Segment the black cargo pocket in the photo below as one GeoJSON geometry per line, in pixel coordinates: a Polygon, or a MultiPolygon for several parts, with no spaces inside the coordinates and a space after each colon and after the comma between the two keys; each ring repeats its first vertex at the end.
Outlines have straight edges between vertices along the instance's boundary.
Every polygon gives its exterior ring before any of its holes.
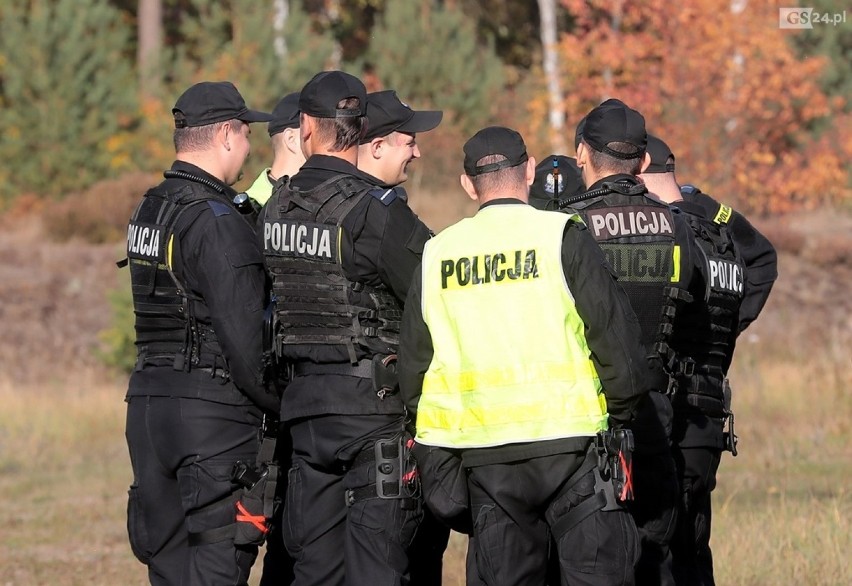
{"type": "Polygon", "coordinates": [[[129,540],[132,551],[136,558],[142,563],[147,565],[150,561],[152,554],[147,529],[143,512],[141,506],[138,491],[138,485],[131,484],[128,493],[127,520],[127,527],[129,540]]]}
{"type": "Polygon", "coordinates": [[[302,475],[298,465],[293,465],[288,472],[288,484],[282,518],[282,538],[286,549],[290,556],[294,558],[300,557],[302,544],[305,538],[303,517],[302,486],[302,475]]]}

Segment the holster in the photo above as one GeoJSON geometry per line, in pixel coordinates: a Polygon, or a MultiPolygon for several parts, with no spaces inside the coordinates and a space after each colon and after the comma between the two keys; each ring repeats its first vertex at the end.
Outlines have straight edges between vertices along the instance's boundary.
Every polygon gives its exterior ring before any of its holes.
{"type": "Polygon", "coordinates": [[[634,448],[634,441],[632,431],[628,429],[618,429],[599,432],[595,439],[598,456],[598,466],[595,471],[596,479],[596,487],[604,493],[606,500],[605,511],[621,509],[626,502],[634,499],[632,476],[632,456],[634,448]]]}
{"type": "Polygon", "coordinates": [[[725,425],[727,429],[724,432],[724,437],[725,449],[731,452],[732,456],[736,457],[738,453],[737,447],[738,441],[738,437],[735,432],[735,419],[734,414],[731,408],[732,400],[732,390],[727,376],[723,382],[724,409],[726,421],[725,425]]]}
{"type": "Polygon", "coordinates": [[[235,545],[261,545],[270,531],[270,524],[280,503],[280,498],[276,497],[276,490],[280,471],[278,463],[274,461],[275,446],[277,441],[278,421],[266,418],[261,431],[262,435],[261,445],[255,465],[251,466],[241,461],[236,463],[232,472],[232,481],[243,487],[236,504],[236,529],[234,539],[235,545]]]}
{"type": "Polygon", "coordinates": [[[403,502],[403,508],[414,508],[416,504],[414,500],[420,498],[420,481],[414,458],[411,452],[413,440],[407,431],[389,438],[377,440],[372,448],[365,449],[353,461],[353,468],[360,466],[373,466],[375,481],[367,485],[347,489],[345,495],[347,507],[361,500],[374,498],[389,499],[404,499],[411,502],[403,502]]]}

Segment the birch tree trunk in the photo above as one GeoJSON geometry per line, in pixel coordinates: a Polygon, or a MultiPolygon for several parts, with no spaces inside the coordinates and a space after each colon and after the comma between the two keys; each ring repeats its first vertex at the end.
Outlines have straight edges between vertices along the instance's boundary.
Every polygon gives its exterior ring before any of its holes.
{"type": "Polygon", "coordinates": [[[556,9],[555,0],[538,0],[540,16],[540,32],[543,51],[543,68],[547,82],[549,102],[550,141],[554,153],[561,154],[567,154],[567,143],[564,129],[565,117],[561,82],[558,65],[557,36],[556,9]]]}
{"type": "Polygon", "coordinates": [[[138,33],[137,64],[140,94],[144,97],[155,95],[160,83],[160,77],[158,68],[163,36],[162,17],[162,0],[138,0],[138,33]]]}

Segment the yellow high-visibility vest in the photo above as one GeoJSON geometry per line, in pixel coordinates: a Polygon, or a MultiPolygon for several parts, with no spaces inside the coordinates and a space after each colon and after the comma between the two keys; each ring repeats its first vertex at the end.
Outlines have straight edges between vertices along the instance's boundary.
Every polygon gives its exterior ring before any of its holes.
{"type": "Polygon", "coordinates": [[[459,448],[487,447],[515,443],[593,435],[607,427],[606,400],[584,336],[584,327],[563,274],[561,255],[563,234],[567,221],[582,221],[578,216],[537,210],[527,205],[493,205],[441,232],[427,242],[422,259],[422,311],[433,342],[434,356],[425,376],[417,416],[417,440],[423,444],[459,448]]]}
{"type": "Polygon", "coordinates": [[[262,206],[269,200],[272,194],[273,185],[270,181],[268,175],[270,168],[265,168],[258,176],[250,187],[246,190],[246,194],[252,199],[262,206]]]}

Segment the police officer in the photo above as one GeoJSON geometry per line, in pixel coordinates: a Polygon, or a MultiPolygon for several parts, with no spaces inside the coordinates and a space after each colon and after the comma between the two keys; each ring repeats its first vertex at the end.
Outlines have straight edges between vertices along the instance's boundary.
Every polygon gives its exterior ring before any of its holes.
{"type": "MultiPolygon", "coordinates": [[[[752,278],[740,245],[735,241],[730,208],[723,212],[719,205],[709,205],[708,196],[693,193],[691,200],[681,199],[681,190],[675,175],[675,158],[667,144],[660,139],[649,135],[648,146],[651,163],[641,176],[648,188],[662,200],[683,210],[702,250],[700,268],[704,291],[702,303],[692,303],[677,315],[671,345],[679,355],[695,362],[692,374],[678,376],[674,404],[673,449],[681,486],[681,497],[677,528],[671,547],[672,570],[677,584],[714,585],[712,554],[709,543],[711,528],[711,497],[722,452],[729,449],[736,455],[736,443],[727,374],[744,314],[743,307],[752,278]]],[[[764,284],[762,275],[757,279],[750,305],[752,309],[763,307],[772,283],[764,284]]],[[[762,253],[752,253],[751,258],[774,257],[774,252],[767,240],[762,253]]],[[[747,231],[745,219],[740,216],[738,229],[747,231]]],[[[746,308],[746,318],[750,322],[757,316],[746,308]]],[[[749,242],[761,242],[761,238],[751,236],[749,242]]]]}
{"type": "Polygon", "coordinates": [[[695,255],[692,232],[680,212],[648,196],[648,190],[637,177],[646,158],[647,135],[643,116],[619,100],[612,99],[604,102],[589,113],[583,120],[577,158],[588,192],[571,199],[569,210],[580,213],[587,222],[591,234],[599,243],[629,298],[641,325],[641,340],[646,353],[658,367],[657,392],[650,393],[636,420],[630,424],[635,436],[634,478],[635,500],[629,504],[642,540],[642,554],[635,570],[638,584],[671,583],[672,578],[664,561],[674,531],[678,497],[678,484],[670,447],[672,408],[666,393],[671,386],[670,379],[683,367],[669,345],[674,317],[681,306],[693,300],[695,255]]]}
{"type": "MultiPolygon", "coordinates": [[[[433,130],[441,123],[443,111],[415,110],[400,100],[394,89],[368,93],[366,114],[368,129],[361,141],[358,154],[358,169],[376,178],[375,186],[388,190],[392,189],[398,198],[406,199],[407,195],[400,185],[408,179],[408,166],[422,155],[416,140],[417,134],[433,130]]],[[[409,552],[411,582],[412,586],[438,585],[442,583],[443,556],[450,538],[450,528],[441,522],[425,506],[423,518],[409,552]]]]}
{"type": "MultiPolygon", "coordinates": [[[[416,134],[433,130],[441,123],[443,111],[414,110],[401,101],[393,89],[369,93],[367,97],[367,130],[360,142],[358,154],[358,168],[365,173],[372,175],[380,181],[376,185],[392,187],[399,186],[408,179],[408,165],[422,156],[416,140],[416,134]]],[[[399,196],[405,192],[399,187],[396,192],[399,196]]]]}
{"type": "Polygon", "coordinates": [[[415,275],[404,312],[400,349],[400,388],[411,413],[415,413],[417,443],[461,450],[474,521],[472,542],[480,578],[487,584],[544,584],[549,539],[556,539],[564,583],[632,584],[633,564],[638,553],[635,527],[625,509],[603,510],[607,492],[594,486],[598,459],[592,449],[596,434],[630,419],[638,398],[647,393],[649,369],[638,342],[639,326],[626,298],[607,269],[603,255],[578,217],[538,210],[526,205],[535,167],[518,132],[502,127],[488,127],[475,134],[465,145],[463,188],[481,206],[477,214],[445,229],[426,244],[421,271],[415,275]]]}
{"type": "Polygon", "coordinates": [[[400,584],[408,579],[407,552],[422,514],[411,472],[404,439],[404,407],[397,391],[395,366],[401,308],[429,231],[393,189],[375,188],[374,178],[356,169],[358,146],[365,130],[366,89],[360,80],[342,71],[328,71],[317,74],[302,89],[299,102],[301,142],[307,161],[286,185],[279,186],[261,213],[262,237],[266,264],[272,276],[280,329],[277,341],[281,357],[290,363],[293,376],[283,394],[280,412],[290,427],[294,453],[284,514],[284,541],[295,561],[295,584],[400,584]]]}
{"type": "Polygon", "coordinates": [[[562,155],[552,154],[540,162],[535,168],[535,179],[530,189],[529,204],[538,209],[551,210],[558,210],[560,200],[566,199],[585,191],[582,176],[574,158],[562,155]]]}
{"type": "Polygon", "coordinates": [[[147,565],[151,584],[246,584],[257,546],[235,544],[237,487],[230,478],[238,460],[253,466],[258,452],[258,435],[264,409],[275,410],[278,400],[266,391],[261,360],[260,336],[266,292],[263,258],[253,228],[231,203],[236,193],[230,186],[237,180],[250,148],[248,123],[269,121],[270,115],[248,109],[241,95],[231,82],[201,82],[184,91],[174,106],[176,160],[162,183],[146,192],[129,223],[127,247],[136,319],[137,364],[129,380],[126,434],[134,477],[129,493],[128,524],[130,542],[136,556],[147,565]]]}
{"type": "Polygon", "coordinates": [[[259,206],[263,206],[272,194],[273,186],[281,177],[294,175],[305,161],[301,148],[299,136],[299,111],[298,107],[299,93],[293,92],[283,97],[275,106],[272,112],[273,119],[268,123],[268,133],[270,137],[273,151],[273,159],[272,166],[264,169],[245,193],[259,206]]]}
{"type": "Polygon", "coordinates": [[[777,267],[777,254],[771,242],[762,234],[740,213],[729,206],[716,200],[693,185],[685,184],[680,188],[683,201],[699,206],[703,217],[710,219],[715,223],[725,227],[734,241],[747,268],[747,278],[743,300],[740,306],[738,330],[741,334],[758,316],[767,301],[773,285],[778,276],[777,267]]]}

